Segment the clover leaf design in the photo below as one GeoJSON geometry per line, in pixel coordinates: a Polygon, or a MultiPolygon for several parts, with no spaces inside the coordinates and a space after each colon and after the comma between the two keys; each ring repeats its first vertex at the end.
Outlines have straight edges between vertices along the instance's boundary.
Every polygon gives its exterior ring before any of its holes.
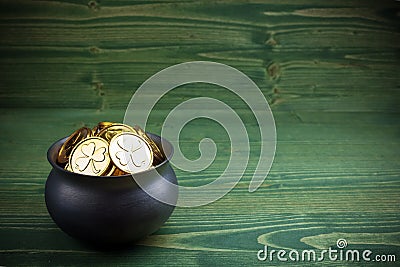
{"type": "Polygon", "coordinates": [[[93,141],[88,144],[84,144],[81,148],[81,152],[85,156],[77,158],[75,162],[77,168],[81,172],[85,170],[91,165],[91,166],[93,173],[97,174],[102,170],[96,168],[96,162],[103,162],[105,159],[106,148],[105,147],[101,147],[96,150],[96,145],[93,141]]]}
{"type": "Polygon", "coordinates": [[[118,151],[115,155],[118,159],[121,165],[125,166],[129,164],[130,160],[132,162],[134,166],[139,167],[140,167],[144,164],[146,160],[145,159],[138,163],[135,160],[134,152],[135,154],[135,152],[140,150],[143,146],[142,142],[138,139],[138,146],[133,145],[135,144],[128,144],[128,148],[125,147],[119,142],[123,140],[118,140],[117,143],[118,145],[121,149],[121,151],[118,151]]]}

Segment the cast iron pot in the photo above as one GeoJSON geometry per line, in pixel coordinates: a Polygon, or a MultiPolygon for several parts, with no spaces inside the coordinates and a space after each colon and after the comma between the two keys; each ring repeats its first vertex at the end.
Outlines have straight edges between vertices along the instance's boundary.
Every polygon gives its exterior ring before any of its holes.
{"type": "MultiPolygon", "coordinates": [[[[65,170],[56,163],[57,154],[61,146],[65,141],[66,137],[52,144],[47,153],[48,160],[53,167],[46,182],[45,193],[45,199],[48,211],[55,223],[65,232],[71,236],[98,246],[119,245],[134,242],[156,231],[163,225],[173,212],[174,206],[163,203],[151,197],[142,189],[143,185],[153,191],[154,190],[162,195],[167,194],[169,199],[177,201],[178,191],[169,192],[159,179],[165,179],[172,183],[177,184],[176,176],[168,161],[173,153],[173,146],[163,138],[163,148],[167,159],[153,169],[135,174],[135,179],[130,175],[101,177],[78,174],[65,170]],[[141,188],[134,180],[140,179],[141,188]],[[157,171],[162,177],[156,175],[157,171]]],[[[162,138],[153,134],[148,134],[159,146],[162,138]]]]}

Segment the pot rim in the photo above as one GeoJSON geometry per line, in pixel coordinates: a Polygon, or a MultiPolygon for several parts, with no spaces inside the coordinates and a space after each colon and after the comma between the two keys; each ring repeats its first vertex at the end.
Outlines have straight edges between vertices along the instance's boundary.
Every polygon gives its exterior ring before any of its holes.
{"type": "MultiPolygon", "coordinates": [[[[149,169],[132,174],[121,175],[117,176],[96,176],[77,173],[69,171],[65,169],[58,165],[56,161],[53,160],[53,152],[57,146],[61,147],[61,145],[67,140],[68,136],[62,138],[53,143],[49,148],[47,152],[47,159],[51,166],[56,169],[63,172],[85,177],[97,179],[106,179],[111,178],[116,179],[120,179],[128,177],[133,177],[133,175],[139,175],[156,170],[166,164],[168,164],[174,153],[174,148],[172,144],[166,139],[162,137],[152,133],[146,132],[147,135],[154,141],[154,137],[160,138],[161,143],[167,143],[170,148],[170,153],[167,155],[165,160],[159,164],[150,168],[149,169]]],[[[58,150],[55,152],[58,153],[58,150]]]]}

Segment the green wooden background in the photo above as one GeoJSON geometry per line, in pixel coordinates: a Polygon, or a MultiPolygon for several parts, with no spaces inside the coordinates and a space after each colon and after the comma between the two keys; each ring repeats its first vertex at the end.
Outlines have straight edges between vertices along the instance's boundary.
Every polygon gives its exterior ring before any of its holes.
{"type": "MultiPolygon", "coordinates": [[[[11,1],[0,1],[0,102],[1,106],[0,181],[0,265],[13,266],[62,265],[121,266],[158,265],[277,265],[286,263],[257,261],[257,252],[265,244],[277,249],[322,249],[335,246],[337,238],[346,238],[351,249],[370,249],[376,254],[395,254],[400,262],[400,116],[400,56],[400,3],[395,1],[322,1],[310,0],[288,1],[253,0],[243,1],[106,1],[11,1]],[[208,96],[222,100],[233,108],[246,123],[252,146],[251,161],[243,179],[228,195],[212,204],[196,208],[177,208],[167,223],[157,232],[137,245],[124,251],[99,252],[80,244],[59,230],[48,215],[44,201],[44,184],[51,167],[46,160],[46,152],[51,143],[83,125],[93,126],[101,120],[122,121],[125,109],[135,89],[150,76],[170,65],[193,60],[204,60],[224,63],[239,69],[255,81],[268,100],[276,121],[278,141],[275,160],[268,178],[257,192],[249,193],[247,188],[258,158],[259,132],[250,110],[234,95],[221,88],[200,84],[180,87],[165,96],[152,114],[149,131],[159,133],[163,119],[172,108],[183,101],[198,96],[208,96]]],[[[220,148],[216,161],[205,171],[193,175],[176,170],[181,185],[194,186],[210,182],[225,168],[229,151],[226,132],[214,122],[200,118],[188,124],[182,132],[182,148],[187,157],[194,159],[199,156],[198,141],[205,137],[212,137],[220,148]]],[[[317,265],[358,265],[353,263],[326,261],[317,265]]]]}

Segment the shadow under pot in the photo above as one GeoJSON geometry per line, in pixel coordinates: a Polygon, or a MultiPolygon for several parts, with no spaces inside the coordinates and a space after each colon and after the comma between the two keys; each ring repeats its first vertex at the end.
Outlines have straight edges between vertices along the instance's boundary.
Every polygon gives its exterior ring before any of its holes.
{"type": "Polygon", "coordinates": [[[45,200],[48,211],[55,223],[65,232],[73,237],[92,244],[101,246],[131,243],[140,239],[158,230],[167,220],[173,212],[178,196],[178,191],[167,186],[168,182],[177,185],[177,178],[169,162],[173,152],[173,147],[168,141],[154,134],[148,134],[160,147],[161,139],[166,159],[162,163],[148,170],[134,174],[135,180],[130,174],[119,176],[92,176],[75,173],[65,170],[55,162],[60,148],[67,138],[62,139],[56,142],[49,148],[47,156],[52,168],[46,182],[45,193],[45,200]],[[160,196],[167,196],[169,205],[164,203],[150,196],[145,191],[155,192],[160,196]]]}

